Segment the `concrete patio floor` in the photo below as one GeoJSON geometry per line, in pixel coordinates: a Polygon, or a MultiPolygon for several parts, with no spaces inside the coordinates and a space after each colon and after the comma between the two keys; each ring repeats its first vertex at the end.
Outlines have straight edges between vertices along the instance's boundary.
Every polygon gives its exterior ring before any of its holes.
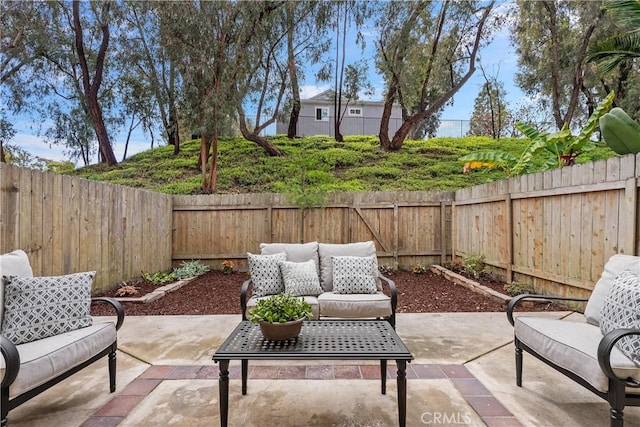
{"type": "MultiPolygon", "coordinates": [[[[523,388],[515,387],[513,332],[504,313],[439,313],[435,314],[399,314],[396,329],[415,357],[407,372],[407,425],[536,426],[608,426],[608,404],[532,357],[525,354],[523,388]]],[[[217,367],[210,358],[240,319],[238,314],[212,316],[128,316],[119,334],[117,392],[108,393],[107,363],[104,359],[10,412],[8,422],[9,427],[124,426],[219,426],[217,367]]],[[[394,363],[390,363],[386,396],[380,393],[379,366],[374,362],[263,362],[250,362],[248,395],[240,394],[239,363],[231,362],[229,426],[265,427],[314,426],[393,426],[398,424],[394,363]]],[[[625,421],[628,426],[640,425],[640,408],[625,408],[625,421]]],[[[577,321],[583,316],[567,313],[544,313],[577,321]]]]}

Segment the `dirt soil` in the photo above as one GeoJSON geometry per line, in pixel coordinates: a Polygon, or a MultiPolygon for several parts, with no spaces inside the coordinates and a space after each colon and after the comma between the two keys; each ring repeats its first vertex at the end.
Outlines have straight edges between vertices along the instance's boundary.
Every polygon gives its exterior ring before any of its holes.
{"type": "MultiPolygon", "coordinates": [[[[149,303],[123,303],[126,315],[191,315],[240,314],[240,290],[243,282],[248,279],[247,273],[237,272],[227,275],[219,271],[210,271],[177,290],[149,303]]],[[[420,275],[404,271],[399,271],[387,276],[395,282],[398,292],[397,313],[456,312],[505,312],[505,305],[491,298],[467,289],[429,271],[420,275]]],[[[154,290],[158,286],[139,280],[133,284],[138,288],[138,297],[154,290]]],[[[552,304],[538,304],[532,308],[527,308],[527,311],[543,311],[566,310],[568,308],[552,304]]],[[[92,315],[112,315],[107,304],[93,304],[92,315]]],[[[501,282],[481,281],[483,285],[504,293],[501,282]]],[[[103,295],[113,297],[115,289],[103,295]]]]}

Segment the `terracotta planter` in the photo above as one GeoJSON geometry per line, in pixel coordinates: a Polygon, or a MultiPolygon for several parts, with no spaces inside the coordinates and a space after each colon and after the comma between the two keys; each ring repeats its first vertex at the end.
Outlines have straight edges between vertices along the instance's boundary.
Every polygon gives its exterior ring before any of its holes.
{"type": "Polygon", "coordinates": [[[262,333],[266,340],[277,341],[282,341],[296,338],[300,333],[304,319],[300,319],[298,320],[281,323],[259,322],[262,333]]]}

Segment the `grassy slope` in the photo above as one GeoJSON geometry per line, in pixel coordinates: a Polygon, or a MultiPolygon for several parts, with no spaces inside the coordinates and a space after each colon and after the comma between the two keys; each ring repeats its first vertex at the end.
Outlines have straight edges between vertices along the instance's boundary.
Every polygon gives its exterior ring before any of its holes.
{"type": "MultiPolygon", "coordinates": [[[[381,149],[376,137],[364,136],[350,136],[342,145],[327,137],[310,137],[291,140],[284,137],[273,138],[274,143],[285,151],[285,157],[270,157],[257,145],[240,137],[223,139],[219,145],[217,193],[270,192],[288,192],[299,186],[302,170],[307,169],[307,182],[322,192],[421,190],[453,190],[503,178],[505,174],[499,171],[476,171],[468,175],[462,173],[463,163],[457,158],[474,151],[502,150],[517,155],[524,149],[527,140],[505,138],[498,141],[488,138],[469,137],[465,138],[438,138],[427,140],[408,140],[399,152],[387,152],[381,149]]],[[[167,146],[136,154],[113,168],[102,165],[95,165],[76,170],[73,174],[91,179],[172,194],[198,194],[201,178],[198,164],[199,140],[182,143],[180,155],[173,156],[173,147],[167,146]]],[[[609,148],[597,148],[577,158],[579,162],[611,157],[615,155],[609,148]]]]}

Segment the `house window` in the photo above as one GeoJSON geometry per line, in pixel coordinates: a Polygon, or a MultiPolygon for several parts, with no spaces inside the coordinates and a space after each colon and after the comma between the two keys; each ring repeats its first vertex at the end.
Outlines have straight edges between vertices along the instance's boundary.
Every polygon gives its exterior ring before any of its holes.
{"type": "Polygon", "coordinates": [[[329,117],[329,108],[327,107],[316,107],[316,121],[328,121],[329,117]]]}
{"type": "Polygon", "coordinates": [[[348,109],[349,116],[362,116],[362,108],[356,108],[352,107],[348,109]]]}

